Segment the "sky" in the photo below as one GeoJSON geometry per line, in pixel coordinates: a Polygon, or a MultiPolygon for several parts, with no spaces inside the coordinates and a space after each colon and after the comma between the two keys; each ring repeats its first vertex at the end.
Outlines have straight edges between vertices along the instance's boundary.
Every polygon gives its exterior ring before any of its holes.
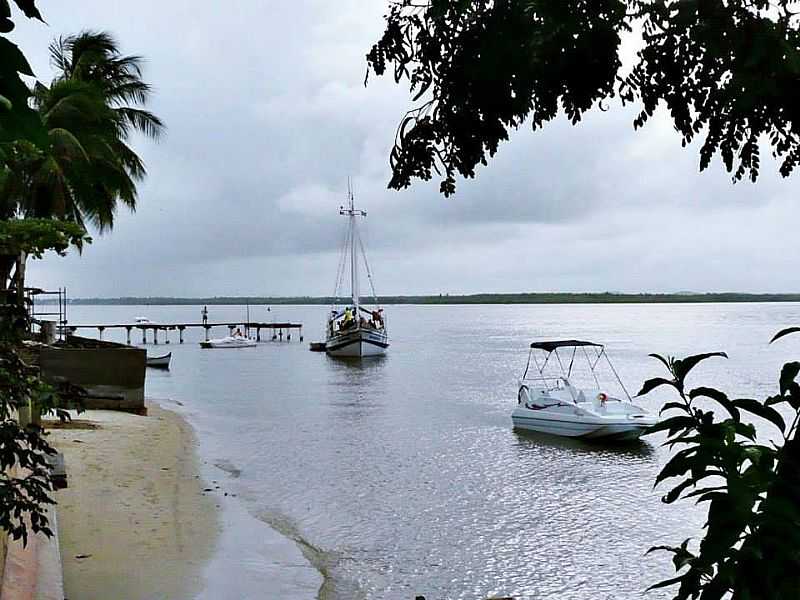
{"type": "Polygon", "coordinates": [[[155,87],[151,109],[167,123],[168,133],[160,142],[133,140],[149,171],[135,214],[120,210],[112,233],[97,235],[82,255],[50,256],[29,266],[29,284],[52,289],[66,285],[71,297],[263,295],[267,296],[332,295],[345,222],[337,210],[345,200],[348,176],[353,178],[357,206],[369,212],[362,231],[378,295],[554,291],[678,292],[682,291],[800,292],[796,262],[800,249],[795,207],[800,177],[782,180],[765,152],[759,183],[734,183],[719,163],[699,174],[697,148],[681,149],[680,137],[660,113],[641,131],[633,132],[633,113],[612,102],[606,112],[595,110],[576,128],[562,117],[536,132],[521,127],[473,180],[459,181],[456,195],[447,199],[438,194],[438,182],[418,182],[402,193],[386,189],[391,174],[388,159],[398,122],[411,105],[406,88],[389,78],[372,78],[365,88],[366,53],[382,32],[385,0],[239,0],[233,4],[209,0],[173,0],[39,2],[47,25],[18,18],[12,38],[28,56],[38,78],[46,82],[52,75],[46,47],[52,38],[90,28],[110,31],[119,39],[123,52],[146,56],[145,79],[155,87]]]}

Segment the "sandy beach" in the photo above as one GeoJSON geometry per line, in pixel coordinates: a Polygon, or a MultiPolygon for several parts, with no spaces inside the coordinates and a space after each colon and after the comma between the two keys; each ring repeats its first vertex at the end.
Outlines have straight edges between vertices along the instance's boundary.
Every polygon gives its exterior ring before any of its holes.
{"type": "Polygon", "coordinates": [[[189,425],[176,414],[150,403],[147,417],[107,411],[88,411],[80,415],[70,428],[51,430],[50,441],[65,455],[69,487],[56,493],[66,596],[69,600],[118,599],[137,600],[168,598],[174,600],[194,598],[203,588],[203,567],[211,555],[219,530],[217,503],[200,478],[193,434],[189,425]]]}

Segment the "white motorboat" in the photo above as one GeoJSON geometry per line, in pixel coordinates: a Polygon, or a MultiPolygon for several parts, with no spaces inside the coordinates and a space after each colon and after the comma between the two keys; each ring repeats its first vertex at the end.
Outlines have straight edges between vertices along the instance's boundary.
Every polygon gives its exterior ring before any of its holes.
{"type": "Polygon", "coordinates": [[[354,209],[354,195],[349,185],[348,194],[348,208],[340,207],[340,215],[348,216],[348,225],[338,271],[334,298],[338,298],[340,283],[349,267],[351,288],[350,293],[352,303],[342,308],[333,307],[327,319],[325,350],[329,355],[337,357],[363,357],[383,355],[389,346],[388,334],[384,312],[378,304],[371,273],[357,225],[356,217],[366,217],[366,211],[354,209]],[[374,305],[371,309],[361,305],[359,282],[359,249],[361,254],[374,301],[374,305]]]}
{"type": "Polygon", "coordinates": [[[658,423],[658,418],[634,403],[610,361],[603,345],[590,342],[574,340],[532,342],[526,368],[518,388],[518,403],[511,416],[515,428],[568,437],[611,440],[635,440],[650,427],[658,423]],[[599,380],[602,375],[611,375],[621,393],[616,392],[599,380]],[[582,375],[586,378],[586,386],[576,387],[572,382],[582,375]],[[588,369],[576,368],[576,360],[586,365],[588,369]]]}
{"type": "Polygon", "coordinates": [[[255,347],[258,344],[254,341],[242,336],[227,336],[229,337],[208,340],[200,342],[201,348],[208,349],[229,349],[255,347]]]}

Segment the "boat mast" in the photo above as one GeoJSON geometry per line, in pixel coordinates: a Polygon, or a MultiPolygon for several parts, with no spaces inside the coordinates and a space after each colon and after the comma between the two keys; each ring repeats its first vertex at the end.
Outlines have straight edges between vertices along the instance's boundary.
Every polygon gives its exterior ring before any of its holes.
{"type": "Polygon", "coordinates": [[[366,217],[366,211],[354,209],[354,196],[350,179],[348,177],[348,206],[345,210],[344,206],[340,208],[340,215],[349,216],[350,240],[351,292],[353,305],[355,310],[355,318],[358,319],[358,314],[360,302],[360,296],[358,270],[356,238],[357,240],[357,228],[356,217],[361,216],[366,217]]]}

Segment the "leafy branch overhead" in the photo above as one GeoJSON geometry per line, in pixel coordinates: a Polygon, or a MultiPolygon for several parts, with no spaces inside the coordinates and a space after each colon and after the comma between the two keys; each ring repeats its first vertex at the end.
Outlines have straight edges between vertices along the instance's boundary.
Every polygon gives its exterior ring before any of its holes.
{"type": "MultiPolygon", "coordinates": [[[[12,11],[8,0],[0,0],[0,144],[22,138],[41,143],[44,139],[44,131],[36,114],[28,104],[30,90],[22,80],[20,75],[33,76],[32,70],[27,60],[18,47],[2,35],[14,30],[14,23],[11,19],[12,11]]],[[[26,17],[43,20],[35,4],[34,0],[13,0],[26,17]]]]}
{"type": "MultiPolygon", "coordinates": [[[[657,476],[656,485],[672,481],[673,486],[661,499],[666,503],[692,499],[709,507],[704,536],[695,549],[687,539],[678,546],[657,546],[650,550],[672,553],[676,576],[655,585],[650,589],[677,586],[674,598],[773,600],[795,598],[800,587],[800,454],[800,441],[797,436],[800,417],[800,386],[795,380],[800,372],[800,362],[784,364],[779,381],[779,393],[762,402],[748,398],[732,398],[718,389],[700,386],[687,391],[686,378],[699,363],[712,357],[727,357],[723,352],[691,356],[682,360],[654,355],[668,370],[669,377],[645,381],[640,395],[661,387],[673,388],[678,400],[667,402],[661,412],[669,415],[649,432],[667,432],[666,446],[676,451],[657,476]],[[777,443],[760,444],[756,429],[743,415],[756,416],[770,424],[777,443]]],[[[792,327],[777,334],[773,341],[800,330],[792,327]]]]}
{"type": "Polygon", "coordinates": [[[390,3],[385,32],[367,55],[368,70],[380,76],[391,70],[396,82],[407,81],[416,106],[401,122],[390,160],[393,171],[390,187],[401,190],[415,179],[430,180],[435,172],[442,177],[441,190],[447,196],[455,191],[455,176],[473,177],[478,164],[487,164],[509,132],[529,120],[536,130],[563,112],[575,125],[591,107],[602,107],[614,96],[640,109],[633,126],[640,128],[663,105],[685,145],[700,138],[700,170],[706,169],[716,155],[736,180],[758,177],[760,165],[759,140],[767,140],[783,176],[789,176],[800,161],[800,24],[789,0],[429,0],[395,0],[390,3]],[[641,32],[642,44],[631,71],[624,74],[620,54],[623,37],[641,32]]]}
{"type": "Polygon", "coordinates": [[[92,241],[82,226],[75,223],[50,219],[13,219],[0,221],[0,254],[18,254],[22,252],[34,258],[41,258],[46,251],[51,250],[63,256],[70,246],[81,248],[92,241]]]}

